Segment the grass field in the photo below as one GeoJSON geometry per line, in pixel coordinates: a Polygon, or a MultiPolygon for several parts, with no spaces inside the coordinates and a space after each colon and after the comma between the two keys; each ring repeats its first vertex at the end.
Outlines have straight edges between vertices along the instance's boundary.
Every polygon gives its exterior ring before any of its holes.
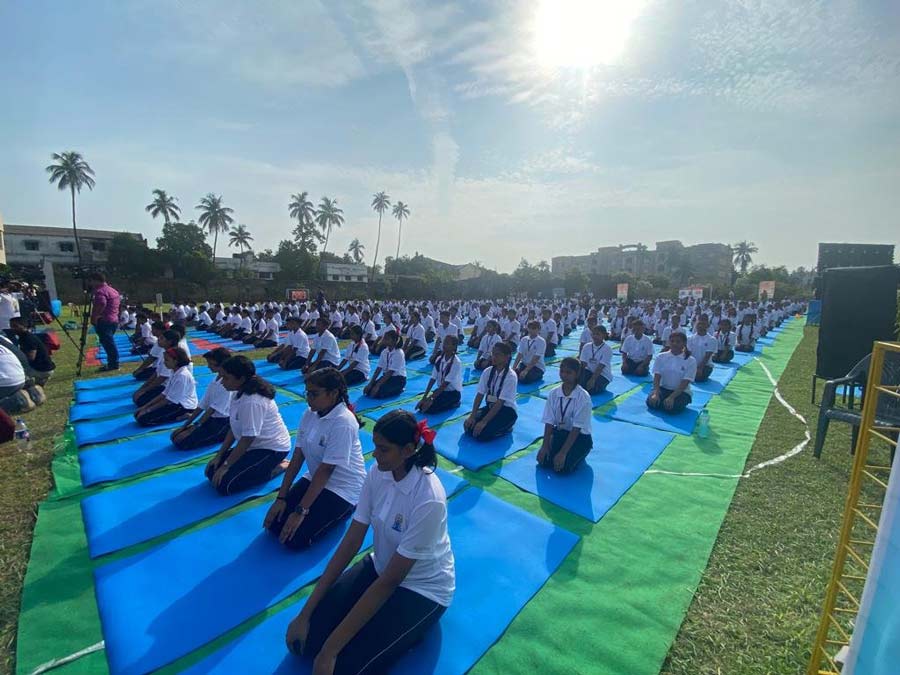
{"type": "MultiPolygon", "coordinates": [[[[797,673],[804,669],[815,630],[833,553],[850,466],[849,433],[838,425],[831,431],[822,460],[813,460],[810,450],[782,464],[765,469],[740,483],[700,586],[663,669],[664,673],[797,673]]],[[[14,666],[15,634],[21,587],[27,563],[36,507],[51,487],[50,464],[54,451],[54,438],[64,430],[72,389],[76,351],[66,340],[57,357],[57,371],[47,390],[49,402],[26,417],[35,442],[31,457],[20,454],[14,444],[0,445],[0,638],[3,648],[0,673],[12,672],[14,666]]],[[[815,360],[816,330],[809,328],[783,375],[779,386],[785,398],[807,418],[811,430],[815,428],[816,412],[809,404],[810,378],[815,360]]],[[[750,465],[781,454],[803,438],[803,426],[772,399],[749,459],[750,465]]],[[[718,479],[683,477],[678,480],[706,481],[718,479]]]]}

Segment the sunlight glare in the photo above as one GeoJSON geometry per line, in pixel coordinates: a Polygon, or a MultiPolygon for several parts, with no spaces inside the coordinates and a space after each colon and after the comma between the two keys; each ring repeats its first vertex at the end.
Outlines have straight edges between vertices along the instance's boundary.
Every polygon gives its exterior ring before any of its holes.
{"type": "Polygon", "coordinates": [[[541,0],[536,16],[536,51],[539,62],[544,66],[586,68],[602,64],[611,65],[621,56],[628,40],[633,22],[640,14],[645,0],[541,0]]]}

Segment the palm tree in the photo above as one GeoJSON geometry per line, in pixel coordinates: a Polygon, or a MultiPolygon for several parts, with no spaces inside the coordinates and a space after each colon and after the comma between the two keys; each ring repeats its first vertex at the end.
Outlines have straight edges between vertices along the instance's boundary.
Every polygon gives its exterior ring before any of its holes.
{"type": "Polygon", "coordinates": [[[378,226],[378,234],[376,242],[376,247],[372,269],[372,275],[374,279],[380,243],[382,224],[382,214],[391,206],[390,197],[383,190],[373,196],[372,207],[379,215],[378,226]]]}
{"type": "Polygon", "coordinates": [[[402,233],[402,222],[404,218],[409,218],[410,213],[408,206],[401,201],[398,201],[394,206],[392,212],[393,216],[398,219],[399,225],[398,233],[397,254],[395,260],[399,260],[399,256],[402,233]]]}
{"type": "Polygon", "coordinates": [[[361,244],[358,238],[354,238],[348,248],[348,253],[350,253],[357,264],[361,263],[364,258],[365,245],[361,244]]]}
{"type": "Polygon", "coordinates": [[[79,262],[82,266],[82,259],[76,223],[75,193],[80,191],[83,186],[91,190],[95,187],[94,172],[79,152],[69,151],[61,153],[53,153],[52,159],[55,163],[46,167],[46,171],[50,174],[49,182],[57,184],[59,190],[69,189],[71,194],[72,219],[73,233],[79,262]]]}
{"type": "Polygon", "coordinates": [[[308,191],[303,192],[291,195],[291,200],[288,206],[290,217],[298,219],[298,228],[301,228],[312,223],[315,215],[315,209],[313,204],[308,198],[308,191]]]}
{"type": "Polygon", "coordinates": [[[326,250],[331,230],[334,227],[340,228],[344,224],[343,211],[337,205],[337,200],[323,196],[316,212],[316,222],[325,234],[325,241],[323,247],[323,255],[326,250]]]}
{"type": "Polygon", "coordinates": [[[745,240],[732,245],[732,251],[734,255],[733,263],[739,267],[742,275],[746,274],[747,269],[752,262],[752,254],[758,252],[758,249],[753,242],[749,242],[745,240]]]}
{"type": "Polygon", "coordinates": [[[241,261],[240,266],[242,269],[244,262],[244,248],[246,247],[248,251],[251,250],[251,242],[254,240],[244,224],[240,224],[236,227],[231,229],[229,233],[230,237],[228,247],[239,246],[241,253],[241,261]]]}
{"type": "Polygon", "coordinates": [[[180,209],[176,203],[176,199],[167,195],[166,191],[159,189],[154,189],[153,192],[154,197],[152,202],[145,207],[145,211],[151,214],[154,219],[162,214],[166,225],[170,224],[171,220],[180,218],[180,209]]]}
{"type": "Polygon", "coordinates": [[[218,196],[212,193],[208,193],[195,208],[201,211],[199,218],[200,225],[205,228],[207,232],[214,235],[213,258],[214,263],[217,244],[217,240],[219,232],[226,232],[235,219],[231,216],[233,209],[223,206],[222,201],[222,196],[218,196]]]}

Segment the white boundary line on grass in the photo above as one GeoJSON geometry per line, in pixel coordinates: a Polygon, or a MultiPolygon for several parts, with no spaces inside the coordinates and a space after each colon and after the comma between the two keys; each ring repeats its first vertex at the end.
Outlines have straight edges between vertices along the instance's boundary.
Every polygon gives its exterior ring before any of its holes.
{"type": "Polygon", "coordinates": [[[767,367],[758,357],[754,359],[761,367],[774,387],[774,396],[787,411],[804,425],[804,439],[787,452],[772,459],[756,464],[745,472],[740,474],[727,474],[680,472],[650,469],[644,473],[651,474],[674,475],[682,476],[705,477],[726,478],[737,479],[749,477],[755,471],[771,466],[779,464],[802,452],[811,440],[811,436],[806,419],[784,399],[779,390],[776,381],[767,367]]]}
{"type": "Polygon", "coordinates": [[[60,658],[51,660],[40,665],[31,671],[31,675],[39,675],[46,672],[76,660],[91,653],[105,649],[105,641],[101,641],[67,656],[60,658]]]}

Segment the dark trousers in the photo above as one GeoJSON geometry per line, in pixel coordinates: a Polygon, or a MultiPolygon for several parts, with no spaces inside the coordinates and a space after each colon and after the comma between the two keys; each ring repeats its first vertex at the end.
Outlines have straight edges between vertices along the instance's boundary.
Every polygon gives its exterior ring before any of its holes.
{"type": "Polygon", "coordinates": [[[307,359],[305,356],[294,355],[288,359],[286,363],[283,367],[283,369],[288,370],[297,370],[302,368],[306,365],[307,359]]]}
{"type": "Polygon", "coordinates": [[[270,348],[275,347],[278,345],[274,340],[268,339],[266,340],[260,340],[254,343],[257,348],[270,348]]]}
{"type": "Polygon", "coordinates": [[[107,366],[111,368],[119,368],[119,353],[115,343],[114,336],[118,328],[118,324],[113,322],[97,321],[95,328],[100,342],[106,354],[107,360],[107,366]]]}
{"type": "Polygon", "coordinates": [[[545,357],[554,357],[556,354],[555,350],[556,346],[548,342],[545,351],[545,357]]]}
{"type": "Polygon", "coordinates": [[[645,364],[643,361],[638,362],[628,358],[624,358],[621,366],[622,374],[626,375],[630,374],[640,376],[648,375],[649,370],[649,364],[645,364]]]}
{"type": "Polygon", "coordinates": [[[405,356],[407,361],[411,361],[416,360],[422,358],[426,355],[426,350],[420,346],[416,346],[410,345],[405,352],[405,356]]]}
{"type": "Polygon", "coordinates": [[[436,413],[454,409],[460,406],[461,396],[461,392],[450,389],[446,389],[433,399],[431,405],[428,409],[425,414],[436,413]]]}
{"type": "Polygon", "coordinates": [[[740,345],[736,345],[735,350],[741,352],[752,352],[756,346],[753,344],[746,344],[742,345],[738,344],[740,345]]]}
{"type": "MultiPolygon", "coordinates": [[[[474,438],[479,441],[488,441],[510,433],[517,419],[517,412],[508,406],[503,405],[498,413],[486,426],[480,435],[474,438]]],[[[489,412],[491,406],[484,406],[476,412],[476,423],[480,422],[489,412]]]]}
{"type": "MultiPolygon", "coordinates": [[[[263,449],[251,449],[244,453],[237,462],[229,466],[225,476],[217,489],[220,494],[227,496],[266,482],[272,477],[273,471],[289,453],[263,449]]],[[[207,477],[212,478],[213,473],[207,469],[207,477]]],[[[233,450],[225,457],[226,461],[233,450]]]]}
{"type": "Polygon", "coordinates": [[[363,383],[368,379],[360,370],[354,368],[344,372],[343,375],[345,383],[348,387],[363,383]]]}
{"type": "MultiPolygon", "coordinates": [[[[402,655],[421,640],[428,630],[439,620],[446,608],[411,590],[398,586],[378,611],[338,654],[334,671],[335,675],[369,675],[383,672],[402,655]]],[[[371,556],[366,556],[342,574],[330,589],[312,614],[305,649],[306,656],[314,659],[330,635],[378,577],[371,556]]]]}
{"type": "MultiPolygon", "coordinates": [[[[592,438],[590,434],[579,433],[578,438],[569,450],[566,456],[564,466],[560,473],[569,473],[576,469],[593,448],[592,438]]],[[[551,441],[550,451],[541,466],[552,469],[554,466],[554,459],[562,448],[569,435],[570,431],[557,428],[554,430],[551,441]]]]}
{"type": "Polygon", "coordinates": [[[326,368],[337,368],[337,364],[327,360],[321,359],[314,364],[313,371],[326,368]]]}
{"type": "Polygon", "coordinates": [[[544,375],[544,371],[536,367],[532,368],[527,375],[523,376],[522,373],[525,369],[524,365],[520,367],[517,371],[518,382],[521,384],[533,383],[542,379],[544,375]]]}
{"type": "Polygon", "coordinates": [[[390,377],[387,381],[382,384],[377,395],[371,397],[373,398],[380,399],[393,397],[398,395],[404,390],[407,379],[405,377],[395,375],[390,377]]]}
{"type": "Polygon", "coordinates": [[[211,416],[203,423],[191,429],[190,433],[173,444],[180,450],[191,450],[216,444],[220,444],[224,441],[229,429],[229,417],[223,417],[219,418],[211,416]]]}
{"type": "Polygon", "coordinates": [[[474,370],[484,370],[493,363],[490,355],[482,357],[476,360],[474,364],[474,370]]]}
{"type": "Polygon", "coordinates": [[[675,414],[681,412],[691,403],[692,397],[684,391],[676,397],[673,407],[669,411],[664,407],[663,402],[667,398],[673,393],[673,390],[667,389],[661,387],[659,391],[659,399],[655,405],[651,403],[648,395],[647,404],[648,408],[654,409],[661,412],[675,414]]]}
{"type": "Polygon", "coordinates": [[[137,417],[136,422],[141,426],[149,427],[161,425],[176,421],[185,417],[192,411],[187,410],[180,405],[170,402],[166,402],[165,404],[137,417]]]}
{"type": "Polygon", "coordinates": [[[582,371],[580,379],[580,385],[587,390],[589,394],[597,394],[605,391],[610,382],[607,378],[601,375],[598,375],[593,389],[588,389],[587,385],[589,380],[593,377],[593,372],[586,369],[582,371]]]}
{"type": "Polygon", "coordinates": [[[695,378],[695,382],[701,383],[707,381],[711,375],[713,371],[713,367],[708,364],[700,368],[699,366],[695,378]]]}
{"type": "Polygon", "coordinates": [[[734,356],[734,351],[730,350],[720,350],[713,356],[711,360],[716,363],[728,363],[732,361],[734,356]]]}
{"type": "MultiPolygon", "coordinates": [[[[312,543],[352,514],[355,506],[326,488],[322,490],[311,506],[310,511],[293,535],[284,545],[295,550],[309,547],[312,543]]],[[[311,483],[305,476],[292,486],[285,501],[286,505],[282,517],[270,525],[269,531],[276,535],[280,535],[282,528],[290,514],[297,510],[301,500],[306,493],[311,483]]]]}
{"type": "Polygon", "coordinates": [[[138,407],[144,406],[158,396],[164,392],[164,385],[158,385],[147,390],[140,396],[138,398],[135,402],[138,407]]]}
{"type": "Polygon", "coordinates": [[[151,378],[155,372],[155,369],[151,366],[139,371],[137,370],[133,372],[133,377],[139,381],[145,381],[151,378]]]}

